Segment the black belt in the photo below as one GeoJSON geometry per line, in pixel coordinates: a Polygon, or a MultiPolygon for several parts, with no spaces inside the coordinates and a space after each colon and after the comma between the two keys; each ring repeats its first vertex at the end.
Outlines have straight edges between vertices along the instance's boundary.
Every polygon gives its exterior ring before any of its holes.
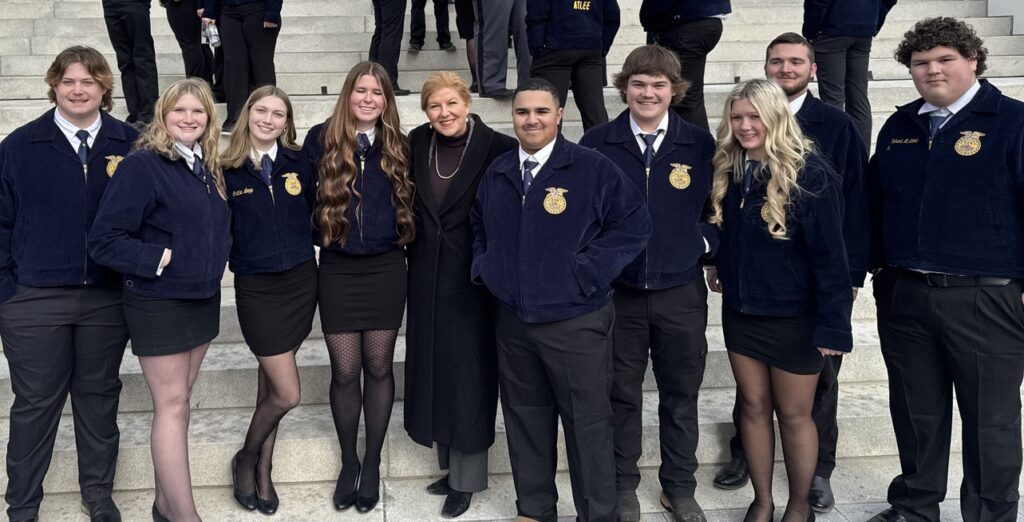
{"type": "Polygon", "coordinates": [[[927,273],[896,267],[900,274],[924,281],[930,286],[943,288],[956,287],[997,287],[1006,286],[1014,280],[1008,278],[1002,278],[982,276],[966,276],[938,273],[927,273]]]}

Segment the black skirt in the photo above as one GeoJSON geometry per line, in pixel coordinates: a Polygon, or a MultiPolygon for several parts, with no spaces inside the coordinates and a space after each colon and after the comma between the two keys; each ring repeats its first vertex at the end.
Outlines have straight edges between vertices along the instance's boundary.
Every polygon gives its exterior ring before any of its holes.
{"type": "Polygon", "coordinates": [[[309,335],[317,303],[317,269],[315,260],[311,259],[283,272],[235,276],[236,304],[241,332],[251,351],[257,356],[264,357],[282,354],[299,346],[309,335]]]}
{"type": "Polygon", "coordinates": [[[334,251],[321,250],[318,286],[318,295],[322,328],[325,334],[371,330],[395,330],[401,326],[406,298],[406,265],[404,251],[400,249],[382,254],[364,256],[350,255],[334,251]]]}
{"type": "Polygon", "coordinates": [[[722,320],[725,342],[727,350],[752,358],[772,367],[796,374],[809,375],[819,373],[824,365],[824,358],[813,344],[815,325],[813,318],[808,316],[788,317],[761,316],[742,313],[723,303],[722,310],[722,320]]]}
{"type": "Polygon", "coordinates": [[[212,297],[205,299],[165,299],[140,296],[130,291],[122,291],[122,300],[125,319],[129,332],[132,351],[136,356],[156,356],[183,353],[213,340],[219,334],[220,307],[221,295],[220,290],[212,297]]]}

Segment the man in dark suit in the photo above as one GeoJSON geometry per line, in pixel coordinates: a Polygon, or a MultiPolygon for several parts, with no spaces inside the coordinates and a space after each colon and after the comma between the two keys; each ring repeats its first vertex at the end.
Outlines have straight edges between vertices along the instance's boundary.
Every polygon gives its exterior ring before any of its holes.
{"type": "MultiPolygon", "coordinates": [[[[867,198],[864,178],[867,165],[867,153],[854,122],[843,112],[816,99],[807,88],[816,71],[814,49],[803,37],[795,33],[784,33],[773,40],[766,49],[765,75],[783,88],[802,131],[815,142],[817,148],[842,178],[844,204],[843,233],[854,290],[862,286],[866,273],[868,240],[867,231],[867,198]]],[[[816,392],[812,412],[819,436],[819,458],[809,498],[812,509],[825,513],[834,507],[834,498],[830,484],[830,478],[836,464],[835,455],[838,433],[836,417],[838,393],[838,374],[842,361],[842,356],[826,356],[816,392]]],[[[747,472],[739,431],[738,403],[733,413],[737,433],[729,443],[733,460],[716,475],[714,485],[723,489],[732,489],[746,484],[747,472]]]]}
{"type": "Polygon", "coordinates": [[[7,451],[7,513],[11,521],[36,521],[63,406],[70,392],[83,508],[92,521],[120,522],[120,512],[111,497],[119,440],[116,418],[121,384],[118,374],[128,335],[122,311],[119,275],[97,264],[87,253],[88,235],[101,197],[120,160],[129,152],[138,135],[132,127],[110,116],[113,76],[103,56],[92,48],[71,47],[58,54],[46,75],[50,98],[57,107],[11,133],[0,145],[0,331],[15,398],[10,413],[10,430],[7,451]]]}
{"type": "Polygon", "coordinates": [[[643,248],[652,227],[641,194],[612,162],[599,153],[566,141],[557,131],[563,113],[556,88],[544,79],[529,79],[516,92],[513,102],[513,125],[521,146],[494,159],[477,190],[477,203],[471,215],[475,239],[471,278],[484,284],[498,301],[496,331],[500,389],[519,516],[549,522],[557,519],[555,486],[557,419],[561,417],[578,520],[609,522],[614,520],[616,505],[615,467],[610,386],[611,341],[614,310],[611,301],[611,283],[643,248]]]}

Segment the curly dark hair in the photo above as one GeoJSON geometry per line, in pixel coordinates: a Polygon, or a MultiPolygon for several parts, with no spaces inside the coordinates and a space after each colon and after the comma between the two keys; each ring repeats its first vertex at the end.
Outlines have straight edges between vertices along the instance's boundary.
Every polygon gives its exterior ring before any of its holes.
{"type": "Polygon", "coordinates": [[[912,29],[904,34],[904,38],[895,51],[895,59],[904,66],[910,67],[912,53],[926,51],[940,46],[954,49],[965,58],[976,58],[976,75],[981,76],[986,69],[987,50],[984,46],[982,39],[978,37],[972,26],[954,18],[948,17],[937,17],[922,20],[916,23],[912,29]]]}

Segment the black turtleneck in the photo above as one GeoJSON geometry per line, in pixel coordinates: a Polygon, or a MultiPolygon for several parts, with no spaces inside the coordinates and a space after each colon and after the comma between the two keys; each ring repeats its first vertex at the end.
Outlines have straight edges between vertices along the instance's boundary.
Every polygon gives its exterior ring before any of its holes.
{"type": "Polygon", "coordinates": [[[457,172],[455,172],[463,156],[463,152],[468,142],[469,133],[467,126],[467,131],[457,137],[447,137],[439,133],[435,132],[437,148],[435,156],[428,166],[429,170],[430,185],[435,199],[438,205],[443,202],[457,172]],[[439,173],[449,179],[444,179],[437,174],[439,173]]]}

